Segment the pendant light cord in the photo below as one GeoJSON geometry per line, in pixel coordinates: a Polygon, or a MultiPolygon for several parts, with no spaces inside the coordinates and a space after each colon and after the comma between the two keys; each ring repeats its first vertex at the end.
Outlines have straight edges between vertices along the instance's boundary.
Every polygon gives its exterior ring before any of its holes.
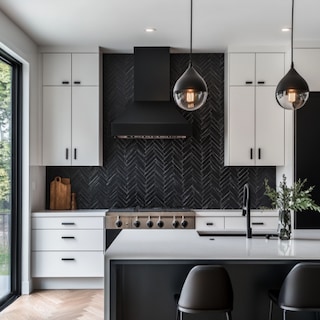
{"type": "Polygon", "coordinates": [[[189,61],[189,65],[192,66],[192,41],[193,25],[193,0],[190,0],[190,6],[191,4],[190,11],[190,46],[189,61]]]}
{"type": "Polygon", "coordinates": [[[293,36],[294,20],[294,0],[292,0],[292,9],[291,24],[291,67],[293,67],[293,36]]]}

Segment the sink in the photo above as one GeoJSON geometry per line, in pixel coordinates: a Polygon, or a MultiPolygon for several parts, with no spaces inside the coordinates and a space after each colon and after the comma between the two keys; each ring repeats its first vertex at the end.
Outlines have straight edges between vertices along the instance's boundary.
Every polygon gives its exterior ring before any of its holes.
{"type": "MultiPolygon", "coordinates": [[[[240,231],[214,231],[216,232],[210,231],[197,231],[198,235],[201,236],[206,236],[210,237],[215,236],[228,236],[232,237],[237,236],[245,237],[246,235],[246,231],[242,230],[244,231],[238,230],[240,231]]],[[[262,237],[271,238],[278,237],[276,233],[267,230],[265,231],[256,231],[252,233],[252,237],[256,237],[260,238],[262,237]]],[[[319,229],[319,233],[320,235],[320,231],[319,229]]]]}

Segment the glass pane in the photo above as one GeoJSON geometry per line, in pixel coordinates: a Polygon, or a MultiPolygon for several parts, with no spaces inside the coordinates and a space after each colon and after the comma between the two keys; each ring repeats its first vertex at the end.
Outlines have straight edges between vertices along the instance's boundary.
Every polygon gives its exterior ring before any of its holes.
{"type": "Polygon", "coordinates": [[[10,243],[11,225],[10,227],[11,213],[11,163],[12,141],[11,131],[12,100],[11,90],[12,80],[12,67],[0,59],[0,300],[11,292],[11,264],[10,251],[11,253],[10,243]]]}

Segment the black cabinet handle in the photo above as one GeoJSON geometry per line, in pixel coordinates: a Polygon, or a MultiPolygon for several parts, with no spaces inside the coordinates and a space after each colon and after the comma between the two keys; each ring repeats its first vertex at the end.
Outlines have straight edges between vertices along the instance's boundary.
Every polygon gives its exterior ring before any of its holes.
{"type": "Polygon", "coordinates": [[[62,81],[62,84],[69,84],[69,81],[62,81]]]}
{"type": "Polygon", "coordinates": [[[77,157],[77,150],[78,149],[74,148],[74,158],[76,161],[77,157]]]}
{"type": "Polygon", "coordinates": [[[75,261],[75,258],[61,258],[62,261],[75,261]]]}
{"type": "Polygon", "coordinates": [[[75,237],[73,236],[62,236],[61,239],[75,239],[75,237]]]}
{"type": "Polygon", "coordinates": [[[74,81],[74,84],[81,84],[81,81],[74,81]]]}
{"type": "Polygon", "coordinates": [[[259,81],[256,83],[261,84],[265,84],[265,81],[259,81]]]}
{"type": "Polygon", "coordinates": [[[250,159],[253,159],[253,148],[250,148],[250,159]]]}
{"type": "Polygon", "coordinates": [[[65,157],[67,161],[69,157],[69,150],[67,147],[66,149],[65,152],[66,150],[65,157]]]}
{"type": "Polygon", "coordinates": [[[258,148],[258,158],[260,161],[261,157],[261,148],[258,148]]]}
{"type": "Polygon", "coordinates": [[[253,84],[253,81],[246,81],[245,84],[253,84]]]}
{"type": "Polygon", "coordinates": [[[207,222],[206,225],[209,226],[213,226],[215,224],[211,222],[207,222]]]}
{"type": "Polygon", "coordinates": [[[252,225],[264,225],[264,222],[252,222],[252,225]]]}
{"type": "Polygon", "coordinates": [[[62,222],[61,225],[75,225],[75,223],[73,222],[62,222]]]}

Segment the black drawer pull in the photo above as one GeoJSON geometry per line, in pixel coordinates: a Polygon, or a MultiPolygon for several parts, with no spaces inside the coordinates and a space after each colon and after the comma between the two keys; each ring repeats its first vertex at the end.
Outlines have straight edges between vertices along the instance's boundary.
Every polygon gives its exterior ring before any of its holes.
{"type": "Polygon", "coordinates": [[[213,226],[215,224],[212,222],[207,222],[206,225],[209,226],[213,226]]]}
{"type": "Polygon", "coordinates": [[[75,225],[75,223],[73,222],[62,222],[61,225],[75,225]]]}
{"type": "Polygon", "coordinates": [[[260,161],[261,157],[261,148],[258,148],[258,158],[260,161]]]}
{"type": "Polygon", "coordinates": [[[75,261],[75,258],[61,258],[62,261],[75,261]]]}
{"type": "Polygon", "coordinates": [[[74,148],[74,158],[76,161],[77,157],[77,148],[74,148]]]}
{"type": "Polygon", "coordinates": [[[66,150],[65,157],[67,161],[69,157],[69,150],[67,147],[66,150]]]}
{"type": "Polygon", "coordinates": [[[69,84],[69,81],[62,81],[62,84],[69,84]]]}
{"type": "Polygon", "coordinates": [[[265,81],[259,81],[256,83],[261,84],[265,84],[265,81]]]}
{"type": "Polygon", "coordinates": [[[81,81],[74,81],[74,84],[81,84],[81,81]]]}
{"type": "Polygon", "coordinates": [[[252,222],[252,225],[264,225],[264,222],[252,222]]]}
{"type": "Polygon", "coordinates": [[[75,237],[73,236],[62,236],[61,239],[75,239],[75,237]]]}
{"type": "Polygon", "coordinates": [[[253,84],[253,81],[246,81],[245,84],[253,84]]]}
{"type": "Polygon", "coordinates": [[[253,159],[253,148],[250,148],[250,159],[253,159]]]}

